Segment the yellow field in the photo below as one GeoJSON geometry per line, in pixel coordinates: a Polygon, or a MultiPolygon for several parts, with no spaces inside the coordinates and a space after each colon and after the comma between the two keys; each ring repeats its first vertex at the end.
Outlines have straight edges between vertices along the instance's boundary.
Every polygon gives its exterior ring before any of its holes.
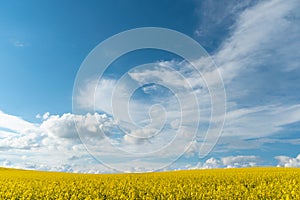
{"type": "Polygon", "coordinates": [[[130,174],[102,175],[91,175],[64,173],[58,173],[18,170],[0,168],[0,199],[104,199],[295,199],[300,200],[300,169],[288,168],[265,168],[233,169],[196,170],[158,173],[130,174]]]}

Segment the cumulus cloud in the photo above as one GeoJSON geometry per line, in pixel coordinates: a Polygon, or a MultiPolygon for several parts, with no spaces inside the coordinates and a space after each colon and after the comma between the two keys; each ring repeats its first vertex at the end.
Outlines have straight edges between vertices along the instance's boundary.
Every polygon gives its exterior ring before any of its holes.
{"type": "Polygon", "coordinates": [[[232,167],[249,167],[256,166],[259,159],[257,156],[231,156],[227,157],[223,157],[221,160],[224,165],[229,168],[232,167]]]}
{"type": "Polygon", "coordinates": [[[48,119],[50,115],[50,114],[51,113],[48,112],[44,113],[45,114],[41,117],[45,120],[48,119]]]}
{"type": "Polygon", "coordinates": [[[29,133],[17,135],[15,135],[1,139],[0,142],[0,151],[8,150],[12,149],[16,149],[33,150],[37,148],[41,145],[40,143],[42,138],[44,137],[42,134],[34,132],[29,132],[29,133]]]}
{"type": "Polygon", "coordinates": [[[42,131],[46,132],[47,134],[61,138],[78,138],[78,131],[85,134],[86,136],[103,138],[101,128],[107,127],[113,124],[112,122],[105,114],[101,115],[97,113],[92,114],[88,113],[85,115],[77,115],[69,113],[66,113],[61,116],[53,115],[49,117],[42,123],[40,127],[42,131]]]}
{"type": "MultiPolygon", "coordinates": [[[[41,124],[33,124],[16,117],[6,114],[2,113],[2,118],[4,115],[9,117],[7,118],[15,120],[10,123],[19,125],[23,128],[14,129],[15,131],[20,130],[14,134],[8,134],[0,140],[0,150],[19,149],[36,149],[42,146],[49,148],[58,144],[64,146],[61,139],[76,140],[79,140],[78,132],[83,133],[81,136],[82,137],[92,138],[100,140],[103,138],[103,131],[107,131],[114,126],[114,122],[104,114],[100,114],[96,113],[92,114],[88,113],[85,115],[78,115],[66,113],[61,116],[57,115],[51,115],[43,120],[41,124]]],[[[79,143],[81,141],[71,141],[67,142],[63,140],[66,146],[79,143]]],[[[9,127],[6,124],[5,128],[9,127]]]]}
{"type": "Polygon", "coordinates": [[[234,168],[247,167],[251,167],[259,165],[261,163],[261,159],[257,156],[252,156],[254,155],[246,156],[240,155],[238,156],[234,156],[222,157],[219,159],[212,157],[208,159],[203,163],[199,163],[194,167],[190,167],[192,168],[201,169],[220,168],[234,168]]]}
{"type": "Polygon", "coordinates": [[[277,159],[278,163],[278,165],[276,166],[283,167],[300,167],[300,154],[297,154],[299,155],[295,158],[286,156],[276,156],[275,159],[277,159]]]}
{"type": "Polygon", "coordinates": [[[220,160],[213,158],[209,158],[209,160],[208,158],[202,166],[202,168],[217,168],[221,167],[221,163],[220,160]]]}
{"type": "MultiPolygon", "coordinates": [[[[93,165],[99,165],[92,158],[79,139],[77,130],[83,133],[82,137],[89,138],[93,141],[101,141],[103,138],[103,132],[108,131],[114,126],[114,122],[107,115],[95,113],[93,114],[88,113],[84,115],[78,115],[66,113],[61,116],[57,115],[51,115],[47,113],[44,115],[43,120],[40,124],[34,124],[17,117],[1,112],[0,118],[1,123],[0,129],[8,129],[14,132],[1,131],[7,133],[0,136],[0,151],[5,152],[5,154],[1,154],[0,159],[4,159],[2,165],[9,167],[33,169],[59,171],[71,171],[84,172],[89,167],[84,167],[84,163],[90,162],[93,165]],[[70,158],[74,158],[75,155],[78,159],[68,159],[70,158]],[[10,122],[7,124],[3,122],[10,122]]],[[[104,170],[105,166],[99,167],[97,168],[104,170]]],[[[96,168],[93,169],[96,173],[96,168]]]]}

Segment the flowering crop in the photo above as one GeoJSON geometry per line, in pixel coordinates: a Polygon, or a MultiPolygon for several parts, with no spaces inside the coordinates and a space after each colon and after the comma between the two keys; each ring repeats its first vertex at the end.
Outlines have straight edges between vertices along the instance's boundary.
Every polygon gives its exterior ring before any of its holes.
{"type": "Polygon", "coordinates": [[[184,171],[162,172],[135,174],[105,174],[97,175],[31,171],[0,168],[0,199],[300,199],[300,169],[290,168],[255,168],[233,169],[192,170],[184,171]]]}

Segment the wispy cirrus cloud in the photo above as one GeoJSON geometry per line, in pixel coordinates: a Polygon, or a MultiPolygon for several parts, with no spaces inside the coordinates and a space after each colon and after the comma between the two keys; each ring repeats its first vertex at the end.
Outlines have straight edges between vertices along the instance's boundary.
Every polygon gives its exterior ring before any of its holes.
{"type": "Polygon", "coordinates": [[[263,1],[254,6],[247,9],[238,16],[236,21],[233,25],[233,30],[230,37],[225,40],[220,47],[218,52],[214,56],[214,57],[222,72],[222,75],[225,81],[230,81],[238,75],[244,75],[246,71],[247,73],[254,72],[260,73],[256,68],[272,68],[282,72],[299,68],[299,54],[295,53],[299,45],[299,17],[298,10],[300,6],[298,1],[290,1],[287,3],[281,0],[275,0],[271,1],[263,1]]]}
{"type": "Polygon", "coordinates": [[[0,110],[0,126],[3,130],[4,129],[9,132],[16,132],[21,133],[19,132],[24,132],[27,130],[33,129],[36,127],[35,125],[24,120],[20,117],[14,116],[15,115],[10,115],[5,113],[0,110]]]}
{"type": "Polygon", "coordinates": [[[244,138],[257,138],[269,136],[285,129],[285,125],[299,122],[299,92],[299,86],[297,77],[300,77],[300,54],[296,53],[300,43],[299,26],[300,20],[298,11],[300,7],[299,1],[290,1],[274,0],[272,1],[259,1],[255,4],[238,13],[235,21],[231,26],[229,33],[229,37],[225,39],[212,56],[218,65],[225,84],[228,102],[227,110],[228,110],[226,122],[223,132],[223,137],[231,137],[232,143],[238,149],[238,142],[236,141],[239,137],[241,150],[245,148],[244,138]]]}

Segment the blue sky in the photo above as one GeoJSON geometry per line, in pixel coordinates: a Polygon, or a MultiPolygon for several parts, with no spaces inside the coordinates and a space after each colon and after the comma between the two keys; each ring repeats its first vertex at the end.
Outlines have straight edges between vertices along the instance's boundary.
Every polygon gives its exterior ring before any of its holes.
{"type": "MultiPolygon", "coordinates": [[[[131,163],[121,154],[111,150],[101,135],[103,130],[111,139],[115,145],[130,152],[150,151],[168,143],[172,137],[171,128],[179,117],[177,110],[179,106],[174,95],[166,88],[151,84],[144,86],[134,93],[130,109],[132,119],[142,126],[149,123],[148,111],[154,103],[159,104],[166,109],[166,135],[160,135],[151,142],[135,139],[120,133],[121,126],[133,134],[147,136],[154,127],[140,131],[133,130],[131,126],[124,125],[114,117],[110,104],[110,95],[121,76],[127,73],[135,81],[159,80],[159,76],[164,75],[163,79],[174,84],[181,84],[179,77],[175,78],[167,69],[171,68],[186,76],[189,82],[195,85],[197,89],[204,84],[202,80],[189,73],[190,66],[175,54],[158,50],[148,49],[131,52],[114,61],[99,82],[94,78],[81,87],[81,95],[73,97],[73,88],[77,73],[86,56],[101,42],[118,33],[135,28],[148,27],[159,27],[171,29],[187,35],[203,46],[215,63],[222,77],[226,93],[226,118],[222,133],[212,151],[204,157],[199,156],[204,133],[208,128],[208,120],[210,116],[209,89],[194,90],[200,100],[201,120],[199,134],[181,158],[165,169],[259,166],[263,165],[300,166],[300,73],[300,18],[299,14],[300,4],[298,0],[240,1],[230,1],[204,0],[198,1],[93,1],[86,2],[62,1],[41,2],[33,1],[1,1],[0,14],[0,166],[60,171],[91,172],[112,172],[115,166],[123,166],[124,171],[145,171],[155,169],[157,163],[163,164],[180,154],[175,148],[172,156],[162,155],[155,158],[151,157],[140,158],[131,163]],[[102,146],[88,151],[78,137],[78,125],[81,132],[87,135],[93,146],[102,146]],[[132,69],[136,66],[153,62],[156,66],[145,69],[132,69]],[[72,106],[74,98],[82,113],[73,113],[72,106]],[[96,158],[104,158],[106,166],[99,163],[96,158]],[[96,105],[91,102],[92,97],[96,98],[96,105]]],[[[159,124],[162,111],[159,106],[152,109],[154,118],[159,124]]],[[[186,122],[195,126],[191,115],[186,122]]]]}

